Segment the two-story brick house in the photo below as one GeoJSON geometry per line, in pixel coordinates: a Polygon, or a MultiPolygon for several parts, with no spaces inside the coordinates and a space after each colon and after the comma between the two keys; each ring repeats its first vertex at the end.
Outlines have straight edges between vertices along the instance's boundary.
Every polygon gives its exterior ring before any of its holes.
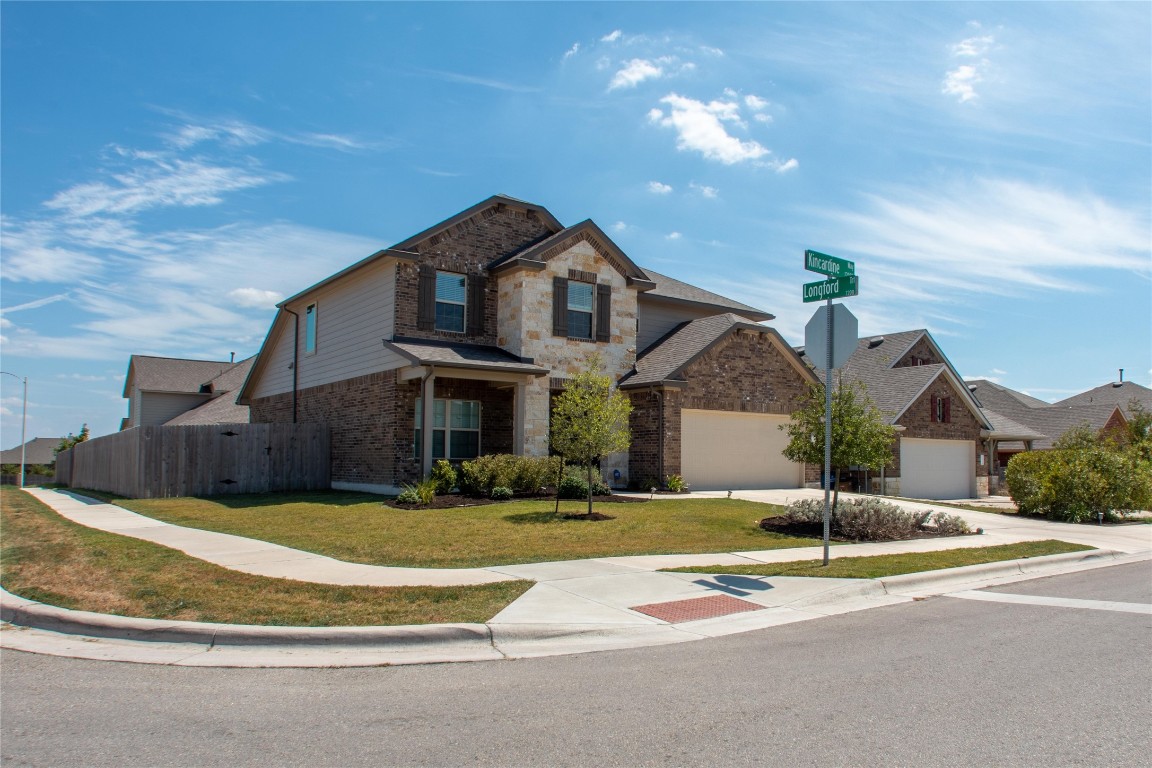
{"type": "Polygon", "coordinates": [[[814,376],[774,330],[758,324],[772,315],[639,267],[591,220],[565,228],[544,207],[497,195],[389,248],[384,249],[282,302],[238,402],[251,407],[251,421],[325,422],[331,428],[333,487],[387,492],[426,473],[435,459],[462,460],[489,453],[547,455],[551,399],[594,353],[634,402],[632,450],[602,463],[604,477],[617,486],[657,481],[679,473],[696,487],[799,486],[803,471],[780,456],[777,422],[785,418],[814,376]],[[730,428],[742,436],[737,441],[720,439],[730,428]],[[748,430],[751,421],[766,429],[748,430]]]}

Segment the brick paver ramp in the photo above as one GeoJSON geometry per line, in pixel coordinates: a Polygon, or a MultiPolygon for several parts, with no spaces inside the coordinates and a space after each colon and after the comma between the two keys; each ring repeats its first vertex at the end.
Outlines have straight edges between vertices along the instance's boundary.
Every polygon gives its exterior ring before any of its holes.
{"type": "Polygon", "coordinates": [[[718,617],[738,613],[764,609],[764,606],[728,596],[720,595],[630,607],[630,609],[670,623],[678,623],[718,617]]]}

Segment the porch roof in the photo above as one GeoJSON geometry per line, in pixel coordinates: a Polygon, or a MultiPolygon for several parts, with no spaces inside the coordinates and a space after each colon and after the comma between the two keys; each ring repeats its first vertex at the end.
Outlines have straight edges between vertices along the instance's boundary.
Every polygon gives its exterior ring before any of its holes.
{"type": "Polygon", "coordinates": [[[498,347],[460,343],[440,342],[428,340],[397,337],[391,340],[384,340],[384,345],[410,361],[412,365],[433,365],[440,367],[542,376],[548,375],[550,370],[534,364],[534,360],[520,358],[498,347]]]}

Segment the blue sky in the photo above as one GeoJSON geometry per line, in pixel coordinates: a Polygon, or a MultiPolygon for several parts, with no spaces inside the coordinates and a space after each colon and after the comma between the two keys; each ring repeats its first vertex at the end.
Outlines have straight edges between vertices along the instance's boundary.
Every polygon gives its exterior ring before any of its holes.
{"type": "MultiPolygon", "coordinates": [[[[498,192],[544,205],[566,225],[591,217],[639,264],[766,309],[785,338],[798,345],[815,305],[801,302],[804,248],[855,260],[861,295],[846,301],[866,335],[927,327],[965,377],[986,377],[1051,401],[1124,376],[1152,385],[1152,5],[1145,3],[474,3],[5,3],[0,4],[0,145],[2,208],[2,369],[29,378],[29,437],[116,430],[127,407],[120,394],[130,353],[227,360],[257,352],[277,300],[498,192]]],[[[1,446],[19,444],[21,384],[3,376],[1,446]]]]}

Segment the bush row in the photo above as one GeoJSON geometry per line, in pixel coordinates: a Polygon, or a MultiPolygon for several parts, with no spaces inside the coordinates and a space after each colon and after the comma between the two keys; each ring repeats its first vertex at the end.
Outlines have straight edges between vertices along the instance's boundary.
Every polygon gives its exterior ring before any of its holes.
{"type": "Polygon", "coordinates": [[[1054,520],[1073,522],[1095,521],[1102,514],[1107,521],[1125,513],[1152,507],[1152,464],[1135,451],[1115,449],[1102,444],[1088,447],[1025,452],[1012,458],[1006,470],[1006,481],[1011,495],[1021,513],[1042,515],[1054,520]]]}
{"type": "MultiPolygon", "coordinates": [[[[876,498],[859,498],[840,501],[832,512],[830,524],[832,536],[859,541],[891,541],[911,538],[922,532],[930,531],[943,535],[958,535],[970,533],[969,526],[961,517],[947,513],[926,511],[912,512],[876,498]]],[[[789,523],[810,524],[823,522],[824,504],[819,498],[794,501],[787,507],[784,517],[789,523]]],[[[765,520],[761,527],[769,528],[765,520]]]]}

